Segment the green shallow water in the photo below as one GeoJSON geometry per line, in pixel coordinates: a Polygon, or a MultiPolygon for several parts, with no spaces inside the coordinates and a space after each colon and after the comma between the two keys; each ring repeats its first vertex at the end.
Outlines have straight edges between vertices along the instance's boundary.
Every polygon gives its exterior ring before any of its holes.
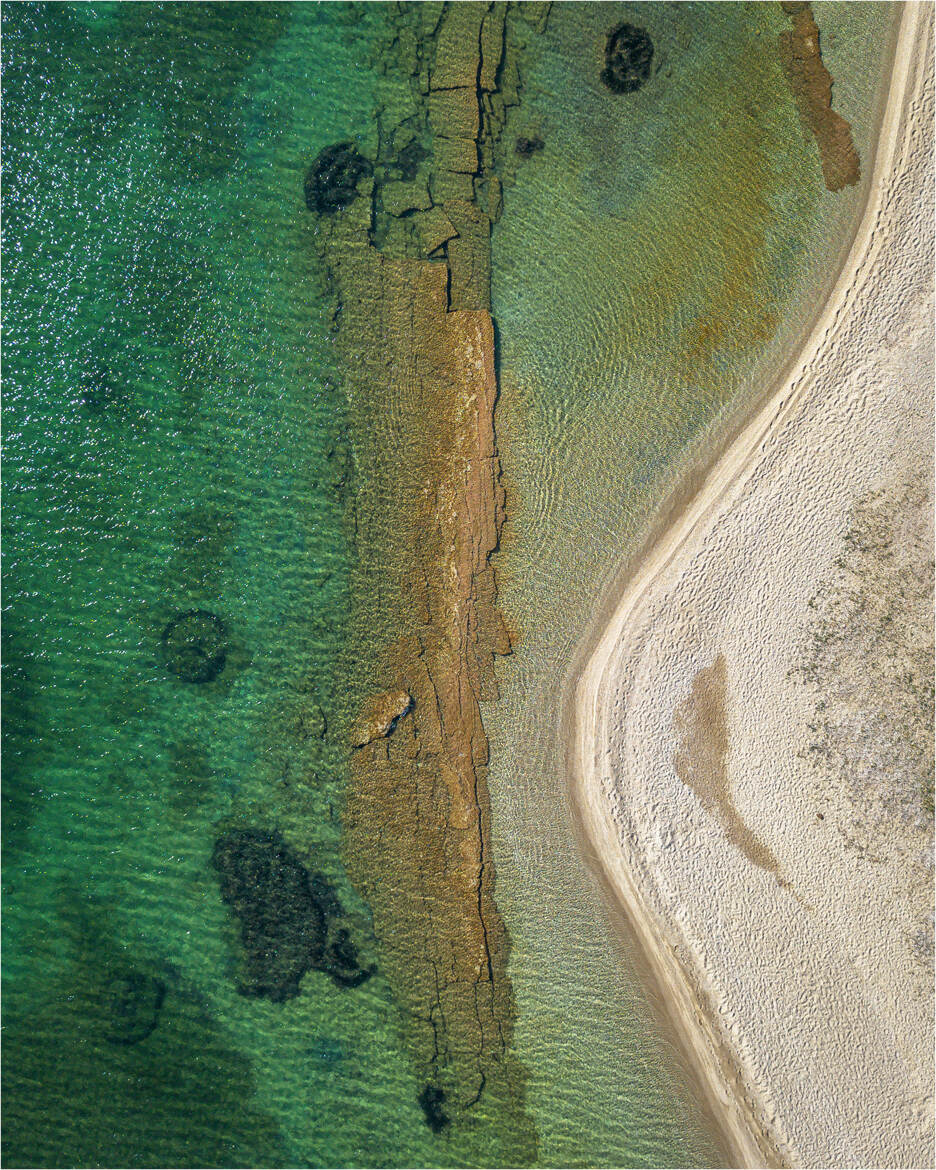
{"type": "MultiPolygon", "coordinates": [[[[338,670],[348,619],[348,578],[356,551],[346,509],[354,487],[343,396],[301,177],[322,145],[349,139],[373,153],[376,109],[392,100],[397,78],[373,67],[389,13],[383,5],[7,5],[3,7],[4,577],[4,1158],[11,1165],[448,1165],[454,1155],[425,1125],[365,907],[348,882],[339,858],[346,755],[339,729],[348,699],[338,670]],[[238,935],[210,860],[218,833],[244,824],[282,832],[333,889],[370,980],[350,990],[313,971],[285,1004],[238,994],[238,935]],[[219,615],[229,642],[224,671],[202,687],[167,672],[161,638],[174,616],[195,609],[219,615]],[[129,971],[165,991],[155,1031],[137,1044],[114,1043],[114,987],[129,971]]],[[[691,445],[786,352],[848,230],[858,197],[823,193],[813,150],[801,131],[768,43],[783,22],[765,6],[556,6],[543,35],[515,19],[525,91],[509,132],[542,135],[545,149],[520,167],[492,242],[502,384],[498,421],[511,511],[500,567],[507,610],[523,637],[502,670],[503,702],[488,707],[499,902],[511,933],[518,1038],[545,1165],[710,1165],[719,1159],[674,1057],[658,1033],[575,852],[566,821],[554,726],[557,685],[595,595],[691,445]],[[633,101],[611,98],[593,80],[604,26],[626,17],[651,28],[664,68],[633,101]]],[[[816,4],[841,105],[865,154],[889,12],[881,6],[816,4]]],[[[497,1118],[476,1162],[499,1165],[497,1118]]]]}

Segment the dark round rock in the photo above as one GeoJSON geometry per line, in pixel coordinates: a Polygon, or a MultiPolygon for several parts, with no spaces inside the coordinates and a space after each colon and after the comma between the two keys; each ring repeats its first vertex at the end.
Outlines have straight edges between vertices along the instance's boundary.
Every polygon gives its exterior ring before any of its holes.
{"type": "Polygon", "coordinates": [[[372,174],[372,164],[349,141],[327,147],[321,151],[306,174],[304,186],[305,200],[308,209],[319,214],[333,214],[349,206],[357,194],[357,183],[365,176],[372,174]]]}
{"type": "Polygon", "coordinates": [[[227,630],[220,618],[206,610],[195,609],[179,613],[165,628],[162,639],[164,658],[168,670],[184,681],[192,683],[206,683],[217,677],[224,668],[228,649],[227,630]]]}
{"type": "Polygon", "coordinates": [[[651,38],[644,30],[625,22],[608,32],[605,53],[605,67],[601,74],[601,79],[607,87],[616,93],[629,93],[637,90],[649,79],[654,50],[651,38]]]}
{"type": "Polygon", "coordinates": [[[128,968],[113,972],[103,988],[104,1037],[109,1043],[117,1045],[133,1045],[145,1039],[156,1029],[166,993],[166,987],[160,980],[134,969],[128,968]]]}

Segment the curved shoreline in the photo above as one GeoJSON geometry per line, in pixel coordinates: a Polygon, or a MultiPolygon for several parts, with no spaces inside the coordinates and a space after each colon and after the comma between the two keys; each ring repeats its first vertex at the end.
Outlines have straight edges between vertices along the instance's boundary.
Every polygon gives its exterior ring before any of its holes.
{"type": "Polygon", "coordinates": [[[635,609],[698,528],[746,478],[764,441],[795,411],[809,385],[808,368],[830,334],[871,251],[872,232],[899,140],[898,132],[912,70],[918,54],[918,34],[925,12],[921,5],[909,3],[902,10],[886,100],[875,145],[865,206],[840,270],[818,315],[793,359],[772,386],[722,436],[719,451],[709,450],[707,462],[690,470],[658,513],[657,521],[640,554],[631,558],[599,607],[591,631],[584,637],[564,685],[561,728],[566,750],[572,820],[584,856],[635,936],[681,1046],[700,1083],[734,1165],[784,1164],[759,1103],[746,1086],[732,1050],[706,1011],[704,991],[694,986],[665,936],[664,925],[648,911],[638,878],[628,864],[608,809],[604,806],[597,769],[602,713],[607,710],[614,681],[607,670],[635,609]]]}

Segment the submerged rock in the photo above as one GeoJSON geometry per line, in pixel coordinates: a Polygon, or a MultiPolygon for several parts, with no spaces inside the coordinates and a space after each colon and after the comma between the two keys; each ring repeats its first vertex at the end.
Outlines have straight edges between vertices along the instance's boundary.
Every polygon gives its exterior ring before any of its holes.
{"type": "Polygon", "coordinates": [[[104,1037],[109,1043],[117,1045],[133,1045],[147,1038],[156,1029],[166,993],[165,985],[159,980],[135,969],[129,968],[115,971],[105,985],[103,994],[104,1028],[104,1037]]]}
{"type": "Polygon", "coordinates": [[[199,684],[211,681],[217,677],[224,668],[229,646],[226,627],[220,618],[206,610],[195,609],[180,613],[166,626],[162,638],[163,655],[167,669],[173,674],[187,682],[199,684]]]}
{"type": "Polygon", "coordinates": [[[601,79],[607,87],[616,93],[629,93],[637,90],[649,79],[654,51],[652,40],[646,31],[628,23],[624,23],[608,32],[605,54],[605,67],[601,74],[601,79]]]}
{"type": "Polygon", "coordinates": [[[334,214],[350,205],[356,196],[358,181],[374,172],[371,162],[361,154],[352,143],[346,142],[327,147],[321,151],[307,172],[304,187],[305,201],[308,209],[319,214],[334,214]]]}

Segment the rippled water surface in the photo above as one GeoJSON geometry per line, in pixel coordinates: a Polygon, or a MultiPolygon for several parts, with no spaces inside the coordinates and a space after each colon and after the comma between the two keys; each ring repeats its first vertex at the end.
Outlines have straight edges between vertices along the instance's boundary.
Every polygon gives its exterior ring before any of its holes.
{"type": "MultiPolygon", "coordinates": [[[[562,684],[599,599],[641,539],[653,510],[689,457],[731,412],[750,402],[780,373],[839,266],[862,205],[864,185],[833,195],[824,188],[815,144],[803,130],[780,66],[776,37],[789,23],[777,4],[562,4],[553,6],[545,35],[529,46],[524,101],[508,129],[543,141],[543,151],[520,163],[493,238],[494,306],[501,346],[498,430],[508,489],[508,520],[498,564],[502,603],[519,640],[516,654],[498,664],[501,699],[485,716],[492,752],[491,787],[500,902],[511,933],[519,1011],[517,1050],[532,1071],[530,1093],[546,1164],[574,1164],[579,1135],[601,1118],[605,1153],[612,1165],[703,1164],[717,1157],[699,1127],[695,1093],[676,1084],[636,981],[571,840],[559,715],[562,684]],[[637,93],[613,98],[598,80],[606,30],[625,20],[648,29],[656,49],[653,77],[637,93]]],[[[894,14],[887,5],[814,4],[838,110],[850,121],[866,174],[894,14]]]]}
{"type": "MultiPolygon", "coordinates": [[[[373,153],[376,111],[395,82],[371,60],[390,10],[383,5],[31,5],[3,8],[4,560],[4,1140],[6,1165],[448,1165],[452,1154],[425,1123],[365,907],[339,861],[346,752],[337,733],[346,696],[338,674],[354,549],[347,511],[354,478],[324,288],[302,193],[303,172],[324,144],[348,140],[373,153]],[[214,842],[244,826],[289,840],[329,904],[329,930],[345,929],[371,979],[351,989],[313,970],[292,999],[240,995],[239,929],[220,894],[214,842]],[[206,681],[185,681],[171,638],[178,618],[203,624],[206,681]]],[[[497,418],[511,511],[499,568],[518,651],[501,669],[502,702],[488,706],[498,899],[511,932],[519,1043],[544,1165],[706,1165],[719,1159],[692,1094],[654,1024],[575,851],[566,817],[556,727],[559,682],[597,594],[693,442],[783,360],[852,227],[861,191],[829,196],[778,69],[777,5],[555,5],[544,33],[517,21],[524,89],[508,131],[543,138],[543,150],[512,167],[492,252],[503,393],[497,418]],[[640,93],[615,98],[596,81],[606,27],[625,18],[650,29],[660,68],[640,93]]],[[[864,161],[890,15],[884,6],[817,4],[840,109],[851,119],[864,161]]]]}

